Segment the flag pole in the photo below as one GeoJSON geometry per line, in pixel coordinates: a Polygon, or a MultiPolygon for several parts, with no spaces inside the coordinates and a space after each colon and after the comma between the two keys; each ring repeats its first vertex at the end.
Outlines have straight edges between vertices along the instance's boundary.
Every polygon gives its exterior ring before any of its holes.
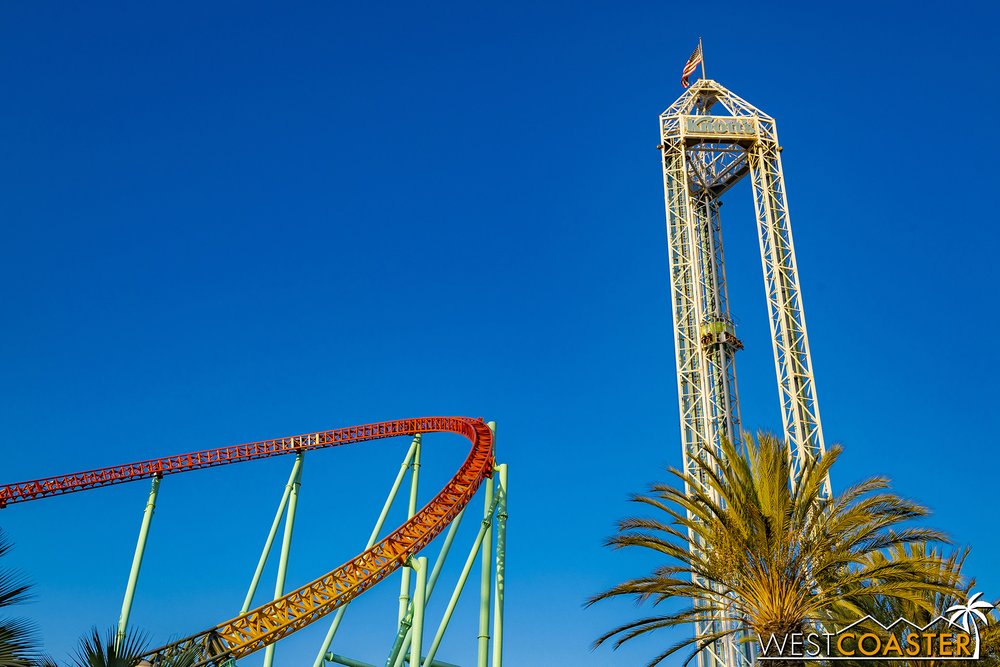
{"type": "Polygon", "coordinates": [[[699,50],[701,53],[701,62],[702,78],[705,79],[707,78],[705,72],[705,59],[704,52],[702,44],[702,39],[703,38],[699,37],[699,50]]]}

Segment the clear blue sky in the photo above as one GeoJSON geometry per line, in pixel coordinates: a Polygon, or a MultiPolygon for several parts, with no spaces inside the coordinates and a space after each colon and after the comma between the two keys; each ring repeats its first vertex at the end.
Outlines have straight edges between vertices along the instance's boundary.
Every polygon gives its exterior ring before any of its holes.
{"type": "MultiPolygon", "coordinates": [[[[989,598],[1000,596],[1000,543],[989,511],[1000,455],[993,443],[998,365],[993,148],[987,145],[996,99],[995,7],[969,2],[931,11],[910,3],[608,3],[302,4],[278,9],[251,2],[128,4],[32,2],[0,7],[0,304],[0,430],[4,482],[201,448],[383,419],[434,414],[481,415],[500,422],[499,455],[511,468],[507,653],[510,665],[632,666],[653,653],[655,640],[617,652],[588,649],[601,630],[642,613],[626,603],[581,609],[585,597],[652,566],[652,560],[601,548],[616,519],[632,510],[625,498],[680,462],[656,117],[680,92],[678,71],[702,34],[711,76],[777,118],[826,435],[846,445],[835,488],[877,472],[934,509],[933,524],[975,548],[968,566],[989,598]]],[[[238,610],[291,461],[282,460],[165,479],[133,620],[160,640],[215,624],[238,610]]],[[[38,620],[49,650],[61,657],[89,626],[116,620],[147,483],[9,507],[0,518],[18,548],[8,559],[37,582],[37,600],[24,611],[38,620]]],[[[289,584],[302,584],[348,558],[362,545],[406,445],[395,441],[312,454],[307,462],[289,584]]],[[[780,428],[751,200],[745,188],[731,192],[723,212],[733,306],[746,346],[738,361],[746,425],[780,428]]],[[[335,650],[378,663],[392,633],[396,579],[352,606],[335,650]]],[[[427,441],[424,498],[437,490],[466,452],[461,440],[440,436],[427,441]]],[[[468,665],[475,634],[470,597],[441,659],[468,665]]],[[[280,647],[278,665],[306,665],[325,630],[317,624],[280,647]]]]}

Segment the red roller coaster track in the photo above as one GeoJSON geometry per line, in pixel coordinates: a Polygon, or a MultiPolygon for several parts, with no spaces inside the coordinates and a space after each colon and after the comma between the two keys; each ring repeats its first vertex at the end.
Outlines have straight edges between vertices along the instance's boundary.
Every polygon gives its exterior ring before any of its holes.
{"type": "Polygon", "coordinates": [[[218,448],[0,486],[0,508],[11,504],[149,478],[360,442],[421,433],[448,432],[468,437],[473,448],[457,472],[440,492],[408,521],[363,553],[319,578],[279,598],[223,623],[152,652],[150,658],[175,650],[193,649],[198,657],[197,665],[220,664],[223,660],[248,655],[302,628],[353,599],[393,572],[440,534],[467,504],[485,478],[492,475],[494,467],[493,433],[483,420],[464,417],[426,417],[375,423],[218,448]]]}

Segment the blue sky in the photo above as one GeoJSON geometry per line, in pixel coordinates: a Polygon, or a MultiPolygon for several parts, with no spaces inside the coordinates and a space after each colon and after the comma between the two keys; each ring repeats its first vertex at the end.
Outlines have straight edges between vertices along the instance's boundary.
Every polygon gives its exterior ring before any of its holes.
{"type": "MultiPolygon", "coordinates": [[[[933,524],[974,549],[968,565],[988,597],[1000,596],[1000,542],[988,511],[1000,455],[994,445],[997,310],[991,148],[982,146],[996,101],[995,7],[980,2],[933,11],[907,3],[705,3],[304,4],[279,8],[248,1],[159,5],[6,3],[0,10],[0,290],[0,429],[4,483],[165,454],[376,420],[432,414],[481,415],[499,422],[499,457],[511,466],[506,652],[511,665],[634,665],[673,636],[641,641],[616,653],[588,648],[602,630],[644,612],[625,602],[583,610],[585,597],[651,568],[652,559],[602,548],[615,519],[632,511],[625,498],[680,462],[656,117],[680,92],[678,71],[702,34],[710,76],[777,118],[825,432],[847,449],[833,480],[836,488],[877,472],[934,510],[933,524]]],[[[215,624],[238,611],[291,461],[279,460],[165,479],[133,619],[158,641],[215,624]]],[[[6,508],[0,522],[18,547],[9,560],[36,581],[36,600],[23,611],[37,620],[49,651],[62,657],[91,625],[116,621],[148,485],[143,483],[6,508]]],[[[288,583],[304,583],[349,558],[362,546],[407,444],[395,441],[309,455],[288,583]]],[[[780,428],[751,199],[745,186],[728,194],[723,219],[732,304],[747,349],[738,357],[743,419],[750,427],[780,428]]],[[[352,605],[334,650],[378,663],[393,633],[396,579],[352,605]]],[[[459,438],[428,438],[422,499],[439,489],[466,452],[459,438]]],[[[475,599],[467,597],[440,659],[467,665],[473,656],[475,599]]],[[[278,665],[310,661],[325,629],[319,623],[279,646],[278,665]]],[[[432,600],[433,624],[446,599],[432,600]]]]}

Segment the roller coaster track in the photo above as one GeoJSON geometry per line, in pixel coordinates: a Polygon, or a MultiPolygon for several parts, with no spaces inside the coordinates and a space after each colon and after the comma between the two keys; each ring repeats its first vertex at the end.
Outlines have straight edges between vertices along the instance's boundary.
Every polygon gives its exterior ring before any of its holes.
{"type": "Polygon", "coordinates": [[[464,417],[427,417],[373,423],[201,451],[0,486],[0,508],[11,504],[128,482],[361,442],[421,433],[444,432],[462,435],[471,441],[471,451],[455,475],[432,500],[403,525],[359,555],[317,579],[274,600],[216,626],[150,652],[146,659],[155,664],[159,658],[184,650],[196,654],[195,666],[221,665],[261,649],[302,628],[352,600],[402,566],[443,531],[468,503],[484,479],[494,474],[494,434],[483,420],[464,417]]]}

